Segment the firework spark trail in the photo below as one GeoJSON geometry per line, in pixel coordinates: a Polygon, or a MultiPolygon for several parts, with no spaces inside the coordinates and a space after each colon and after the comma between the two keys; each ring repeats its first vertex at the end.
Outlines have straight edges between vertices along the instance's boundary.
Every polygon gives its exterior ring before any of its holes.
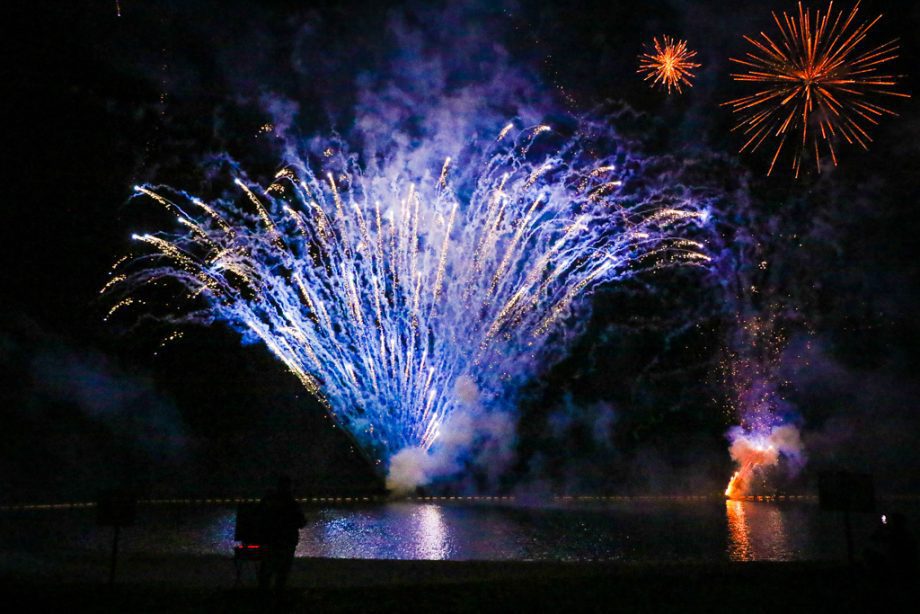
{"type": "Polygon", "coordinates": [[[687,48],[687,41],[676,40],[664,34],[660,43],[657,37],[653,38],[653,50],[649,48],[639,57],[640,65],[637,73],[645,75],[644,81],[651,81],[651,87],[659,86],[667,90],[669,96],[674,88],[678,93],[682,93],[682,84],[692,88],[692,80],[695,76],[693,70],[702,66],[691,61],[698,53],[687,48]]]}
{"type": "Polygon", "coordinates": [[[701,222],[693,200],[654,195],[623,197],[614,159],[596,160],[577,136],[550,150],[534,144],[552,134],[545,125],[513,134],[506,127],[481,160],[463,171],[474,178],[464,199],[451,183],[453,162],[446,161],[436,179],[408,175],[404,167],[369,170],[345,154],[323,161],[339,170],[312,169],[304,163],[286,165],[266,190],[237,178],[241,205],[223,199],[207,204],[194,197],[165,188],[137,187],[138,196],[162,204],[180,222],[175,230],[134,236],[150,248],[146,254],[118,265],[106,290],[121,302],[150,286],[175,281],[191,307],[181,314],[168,314],[170,322],[207,324],[224,320],[248,338],[261,340],[326,408],[334,422],[346,430],[383,472],[399,450],[432,450],[460,402],[456,389],[475,387],[484,399],[497,399],[523,382],[539,364],[544,351],[564,343],[563,335],[553,333],[594,287],[631,276],[640,270],[674,264],[704,264],[701,244],[679,236],[686,226],[701,222]]]}
{"type": "MultiPolygon", "coordinates": [[[[789,367],[808,359],[801,352],[810,350],[814,334],[810,318],[814,297],[808,273],[815,268],[815,251],[799,250],[804,244],[837,246],[837,237],[826,221],[827,209],[817,214],[808,199],[792,199],[782,207],[763,207],[747,189],[749,178],[741,172],[744,184],[723,184],[721,191],[734,196],[711,203],[713,221],[702,237],[712,258],[710,282],[718,298],[714,306],[723,327],[720,337],[722,348],[718,358],[714,386],[720,390],[727,424],[735,425],[726,432],[730,453],[738,472],[725,492],[729,496],[741,496],[781,475],[768,469],[775,466],[792,476],[807,461],[802,441],[783,435],[805,425],[796,405],[795,385],[789,367]],[[762,456],[772,447],[777,455],[762,456]]],[[[707,308],[697,317],[712,317],[712,312],[707,308]]],[[[727,168],[735,169],[736,161],[727,168]]]]}
{"type": "Polygon", "coordinates": [[[761,89],[753,94],[726,102],[740,118],[734,130],[740,130],[747,139],[739,151],[755,151],[769,138],[779,139],[767,174],[771,174],[787,142],[794,151],[791,164],[792,171],[799,176],[806,152],[813,153],[817,170],[821,171],[821,146],[826,148],[834,165],[838,165],[835,140],[841,138],[851,145],[856,143],[866,150],[872,139],[868,131],[885,116],[896,116],[895,112],[875,99],[879,97],[910,97],[894,90],[900,75],[882,73],[883,67],[897,58],[897,39],[864,51],[863,44],[881,17],[854,26],[859,7],[859,1],[844,19],[843,10],[834,14],[832,1],[824,13],[817,9],[814,15],[799,2],[797,18],[783,12],[782,17],[772,14],[781,36],[775,40],[761,31],[761,38],[743,37],[755,48],[742,58],[730,58],[733,62],[745,68],[746,72],[732,74],[734,80],[761,85],[761,89]]]}
{"type": "Polygon", "coordinates": [[[772,426],[777,407],[783,404],[779,373],[781,354],[787,340],[777,326],[778,315],[768,310],[758,314],[738,315],[734,330],[727,342],[729,346],[721,365],[723,378],[730,392],[730,408],[733,415],[737,416],[742,427],[750,431],[762,431],[772,426]]]}
{"type": "Polygon", "coordinates": [[[728,393],[731,413],[739,424],[728,431],[730,456],[738,468],[732,476],[725,491],[727,497],[732,498],[746,494],[752,488],[753,477],[764,469],[775,466],[782,455],[800,465],[804,461],[803,448],[798,429],[794,425],[785,423],[784,413],[789,409],[782,390],[789,384],[781,378],[780,371],[782,354],[787,345],[787,338],[778,324],[779,314],[768,309],[758,315],[740,316],[732,338],[728,340],[730,346],[722,364],[722,373],[728,393]]]}

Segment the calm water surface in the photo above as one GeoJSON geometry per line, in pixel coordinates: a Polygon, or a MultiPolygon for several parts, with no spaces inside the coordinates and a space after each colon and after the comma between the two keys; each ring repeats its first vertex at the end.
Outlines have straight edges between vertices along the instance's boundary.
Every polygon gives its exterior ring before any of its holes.
{"type": "MultiPolygon", "coordinates": [[[[540,507],[500,505],[413,502],[336,506],[304,505],[309,524],[302,530],[297,556],[378,559],[523,560],[585,561],[596,560],[646,561],[805,560],[839,559],[845,556],[842,517],[820,510],[815,502],[631,501],[593,504],[564,504],[540,507]]],[[[163,554],[228,554],[232,551],[235,510],[232,506],[141,505],[136,526],[123,530],[123,551],[163,554]]],[[[0,551],[39,554],[93,552],[105,553],[110,547],[111,529],[96,528],[94,509],[76,510],[46,510],[0,513],[0,551]]],[[[864,546],[878,515],[857,515],[854,519],[857,553],[864,546]]],[[[919,507],[914,503],[910,509],[899,503],[898,510],[906,512],[915,530],[919,507]]]]}

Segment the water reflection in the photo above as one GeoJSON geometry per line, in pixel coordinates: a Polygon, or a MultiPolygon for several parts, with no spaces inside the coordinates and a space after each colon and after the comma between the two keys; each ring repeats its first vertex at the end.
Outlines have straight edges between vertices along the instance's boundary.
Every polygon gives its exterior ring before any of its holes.
{"type": "Polygon", "coordinates": [[[235,509],[232,511],[226,511],[218,514],[216,519],[210,526],[206,532],[206,538],[211,549],[221,552],[232,552],[233,548],[236,543],[235,539],[236,517],[235,509]]]}
{"type": "Polygon", "coordinates": [[[392,558],[387,555],[390,540],[400,540],[401,536],[397,534],[391,534],[386,530],[387,516],[379,510],[348,510],[332,508],[319,511],[318,517],[309,522],[307,527],[301,533],[301,541],[297,550],[297,556],[344,558],[392,558]]]}
{"type": "MultiPolygon", "coordinates": [[[[305,508],[309,524],[302,530],[299,557],[383,559],[521,560],[723,561],[832,559],[842,556],[840,518],[821,512],[815,503],[726,501],[690,503],[638,502],[595,505],[517,506],[509,505],[474,505],[400,502],[383,505],[315,506],[305,508]]],[[[235,510],[228,507],[139,507],[137,524],[123,533],[121,546],[125,552],[176,554],[211,554],[231,556],[235,510]]],[[[111,529],[96,527],[93,510],[76,510],[72,512],[36,512],[0,515],[0,551],[25,553],[84,552],[106,553],[111,547],[111,529]]],[[[874,528],[875,516],[853,519],[857,543],[868,538],[874,528]]],[[[907,510],[912,523],[920,519],[920,506],[907,510]]]]}
{"type": "Polygon", "coordinates": [[[449,542],[446,528],[440,506],[428,504],[419,507],[412,516],[417,523],[417,542],[416,549],[418,558],[432,560],[441,560],[449,558],[449,542]]]}
{"type": "Polygon", "coordinates": [[[784,514],[794,513],[780,505],[728,500],[726,504],[726,514],[728,534],[728,542],[727,553],[730,560],[737,561],[766,560],[789,560],[797,558],[802,550],[804,534],[793,535],[787,530],[784,514]]]}
{"type": "Polygon", "coordinates": [[[318,510],[301,532],[301,540],[296,555],[303,557],[362,558],[383,559],[443,559],[452,556],[450,526],[444,516],[444,508],[435,504],[417,505],[404,503],[395,503],[364,508],[330,508],[318,510]]]}
{"type": "Polygon", "coordinates": [[[729,537],[727,553],[730,559],[734,561],[748,561],[753,559],[747,522],[743,502],[734,500],[726,500],[726,511],[729,537]]]}

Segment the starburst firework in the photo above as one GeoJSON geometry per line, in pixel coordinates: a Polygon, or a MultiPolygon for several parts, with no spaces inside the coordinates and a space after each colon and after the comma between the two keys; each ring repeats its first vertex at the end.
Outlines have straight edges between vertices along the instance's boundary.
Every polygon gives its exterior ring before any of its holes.
{"type": "Polygon", "coordinates": [[[781,37],[775,40],[761,31],[761,38],[744,37],[754,48],[742,58],[731,58],[732,62],[747,68],[746,72],[731,74],[735,81],[757,83],[761,87],[756,93],[726,102],[740,118],[734,130],[741,130],[747,138],[740,151],[754,151],[771,137],[779,140],[768,169],[770,175],[788,140],[793,144],[794,152],[791,168],[798,178],[806,152],[814,152],[816,167],[820,173],[822,144],[826,149],[836,167],[838,157],[833,143],[840,138],[851,144],[856,143],[866,149],[872,140],[868,132],[884,115],[898,115],[875,100],[879,96],[910,97],[894,90],[899,75],[882,73],[883,68],[897,58],[897,39],[863,50],[868,34],[882,16],[854,26],[859,7],[858,1],[845,18],[843,11],[834,12],[832,1],[824,13],[804,8],[799,1],[797,18],[784,12],[781,17],[772,13],[781,37]]]}
{"type": "Polygon", "coordinates": [[[669,36],[663,35],[661,43],[656,36],[653,40],[654,51],[649,47],[640,57],[639,74],[645,74],[644,81],[651,81],[651,87],[659,86],[666,89],[669,96],[674,88],[678,93],[682,93],[682,84],[692,87],[693,69],[699,68],[700,64],[691,61],[698,53],[688,49],[686,41],[678,41],[669,36]]]}

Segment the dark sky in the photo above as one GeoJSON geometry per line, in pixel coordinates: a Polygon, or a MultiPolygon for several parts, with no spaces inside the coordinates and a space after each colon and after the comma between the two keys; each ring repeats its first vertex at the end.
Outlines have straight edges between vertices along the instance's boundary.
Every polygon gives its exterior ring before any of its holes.
{"type": "MultiPolygon", "coordinates": [[[[148,325],[130,331],[102,323],[108,306],[98,295],[112,261],[127,251],[131,231],[149,220],[126,202],[136,182],[159,181],[192,189],[201,178],[200,161],[205,154],[228,150],[255,174],[274,171],[279,143],[258,134],[267,117],[263,95],[279,94],[299,102],[298,128],[308,135],[347,127],[354,109],[357,75],[372,75],[394,57],[387,25],[398,14],[415,30],[442,38],[448,54],[455,32],[486,32],[568,112],[584,113],[607,99],[620,100],[650,116],[661,136],[658,147],[689,156],[703,150],[732,157],[739,140],[729,133],[731,113],[717,105],[735,93],[726,58],[745,49],[740,35],[771,27],[769,10],[789,7],[777,2],[659,2],[530,2],[470,11],[459,24],[431,20],[437,9],[373,2],[159,2],[123,0],[119,19],[114,0],[13,3],[5,4],[3,198],[0,364],[5,382],[0,397],[0,419],[8,442],[0,464],[3,499],[85,497],[97,487],[131,478],[141,489],[214,493],[250,492],[281,466],[300,476],[301,486],[315,490],[373,488],[375,479],[345,437],[333,430],[312,401],[260,346],[241,347],[237,335],[221,328],[190,330],[176,346],[158,348],[163,331],[148,325]],[[689,38],[704,66],[692,91],[670,99],[648,89],[633,73],[642,42],[665,30],[689,38]]],[[[794,207],[790,225],[827,228],[823,243],[794,257],[777,282],[784,293],[804,291],[805,316],[819,349],[790,368],[798,385],[793,395],[811,440],[813,466],[835,462],[885,474],[918,474],[918,359],[916,223],[920,160],[920,114],[913,98],[896,104],[901,117],[885,120],[869,153],[846,148],[839,169],[822,178],[763,177],[764,158],[744,158],[735,173],[750,173],[756,208],[794,207]]],[[[624,309],[662,309],[602,295],[585,340],[533,390],[520,427],[522,461],[510,472],[525,482],[544,469],[560,485],[575,474],[603,480],[607,473],[644,486],[717,483],[729,468],[722,435],[729,422],[709,394],[676,377],[627,396],[641,369],[628,367],[664,354],[662,333],[620,333],[624,309]],[[607,411],[584,409],[586,423],[561,435],[551,432],[553,406],[598,407],[616,405],[615,427],[604,421],[608,443],[577,461],[564,460],[607,411]],[[694,482],[675,466],[691,466],[705,478],[694,482]]],[[[920,8],[912,2],[863,2],[864,14],[886,13],[874,36],[880,41],[900,36],[903,47],[897,66],[906,92],[916,93],[920,8]]],[[[881,477],[892,490],[918,486],[914,480],[881,477]]],[[[690,350],[664,358],[681,363],[694,353],[690,350]]],[[[704,333],[688,343],[713,348],[704,333]]],[[[769,249],[784,256],[780,240],[769,249]]]]}

